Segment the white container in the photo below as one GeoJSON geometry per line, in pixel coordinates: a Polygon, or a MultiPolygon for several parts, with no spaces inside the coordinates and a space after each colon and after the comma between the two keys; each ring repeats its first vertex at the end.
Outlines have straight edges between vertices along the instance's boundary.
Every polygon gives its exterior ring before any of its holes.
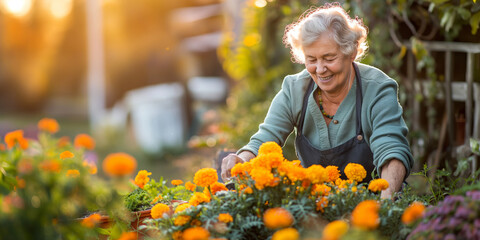
{"type": "Polygon", "coordinates": [[[128,92],[126,98],[126,102],[131,112],[133,129],[136,140],[140,147],[145,151],[149,153],[160,153],[166,148],[176,148],[184,146],[186,131],[186,116],[184,102],[185,91],[182,85],[175,83],[170,84],[161,84],[134,90],[128,92]]]}
{"type": "Polygon", "coordinates": [[[227,84],[226,80],[220,77],[191,77],[188,82],[188,89],[192,96],[194,100],[200,101],[211,102],[220,102],[225,99],[227,92],[227,84]]]}

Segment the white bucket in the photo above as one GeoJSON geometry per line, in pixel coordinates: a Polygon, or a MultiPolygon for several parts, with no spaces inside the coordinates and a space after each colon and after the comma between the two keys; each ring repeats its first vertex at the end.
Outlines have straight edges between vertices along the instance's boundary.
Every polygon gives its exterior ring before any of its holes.
{"type": "Polygon", "coordinates": [[[184,102],[185,91],[181,84],[175,83],[170,84],[161,84],[134,90],[127,92],[126,101],[131,113],[134,133],[137,142],[142,149],[149,153],[160,153],[166,148],[178,148],[184,146],[186,131],[186,116],[184,102]]]}

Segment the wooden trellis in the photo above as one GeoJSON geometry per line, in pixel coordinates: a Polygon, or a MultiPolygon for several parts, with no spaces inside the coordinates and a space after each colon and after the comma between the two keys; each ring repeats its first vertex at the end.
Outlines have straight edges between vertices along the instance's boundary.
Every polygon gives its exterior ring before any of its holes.
{"type": "MultiPolygon", "coordinates": [[[[456,158],[455,143],[455,121],[454,116],[453,101],[465,102],[465,136],[464,147],[469,147],[469,139],[472,137],[476,139],[480,139],[480,83],[474,81],[474,69],[480,69],[479,63],[474,61],[474,55],[480,53],[480,43],[441,42],[431,41],[422,42],[426,50],[433,52],[443,52],[445,55],[445,81],[443,87],[443,92],[437,97],[445,99],[445,118],[443,130],[440,135],[440,144],[443,140],[442,137],[446,136],[445,131],[448,132],[448,143],[451,147],[448,156],[452,158],[456,158]],[[453,68],[452,53],[456,52],[466,53],[466,66],[464,79],[454,79],[459,81],[453,81],[453,68]]],[[[412,96],[418,93],[426,95],[421,89],[426,89],[422,83],[427,83],[416,78],[415,59],[413,54],[410,50],[407,59],[407,88],[412,92],[412,96]]],[[[411,117],[412,129],[415,131],[420,129],[420,104],[412,97],[409,98],[409,106],[413,106],[413,113],[411,117]]],[[[433,168],[437,168],[439,161],[439,153],[442,143],[439,147],[433,168]]],[[[477,169],[477,159],[475,158],[472,164],[472,173],[477,169]]],[[[411,44],[407,41],[404,45],[411,49],[411,44]]],[[[433,128],[433,126],[428,127],[433,128]]]]}

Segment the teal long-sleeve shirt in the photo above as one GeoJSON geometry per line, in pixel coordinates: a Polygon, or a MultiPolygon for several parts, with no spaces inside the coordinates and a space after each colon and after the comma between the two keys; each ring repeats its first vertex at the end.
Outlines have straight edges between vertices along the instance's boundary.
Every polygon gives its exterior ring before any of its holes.
{"type": "MultiPolygon", "coordinates": [[[[366,141],[373,153],[373,163],[377,170],[392,159],[397,159],[403,162],[408,176],[413,165],[413,158],[409,146],[407,138],[408,129],[402,116],[403,110],[398,101],[398,84],[379,69],[356,62],[361,76],[363,99],[361,116],[362,120],[362,127],[366,141]]],[[[285,77],[281,89],[273,99],[263,123],[259,125],[259,130],[251,138],[249,143],[238,151],[238,153],[247,150],[257,155],[260,145],[265,142],[272,141],[277,142],[280,146],[284,145],[287,138],[292,131],[297,131],[295,127],[300,120],[304,95],[311,80],[309,73],[304,69],[301,73],[285,77]]],[[[308,102],[306,112],[303,129],[303,135],[309,140],[312,145],[321,150],[326,150],[342,144],[356,135],[355,92],[357,85],[355,80],[347,95],[338,108],[331,123],[327,125],[313,96],[313,94],[318,87],[315,83],[314,89],[308,98],[308,102]]]]}

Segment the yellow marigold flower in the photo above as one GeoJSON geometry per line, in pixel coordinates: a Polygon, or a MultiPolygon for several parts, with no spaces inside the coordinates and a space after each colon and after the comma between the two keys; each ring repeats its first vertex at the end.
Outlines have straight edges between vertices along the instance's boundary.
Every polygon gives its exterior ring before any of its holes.
{"type": "Polygon", "coordinates": [[[124,232],[124,234],[123,232],[118,240],[137,240],[138,238],[138,236],[136,232],[124,232]]]}
{"type": "Polygon", "coordinates": [[[324,169],[326,169],[329,181],[330,182],[335,182],[341,176],[340,171],[339,171],[337,166],[328,166],[324,169]]]}
{"type": "Polygon", "coordinates": [[[174,213],[179,213],[184,211],[192,206],[192,205],[188,203],[184,203],[179,205],[178,205],[175,210],[174,213]]]}
{"type": "Polygon", "coordinates": [[[357,187],[355,186],[354,185],[351,189],[352,192],[357,192],[357,187]]]}
{"type": "Polygon", "coordinates": [[[95,213],[96,214],[92,214],[87,217],[83,219],[82,220],[81,225],[88,228],[92,228],[101,220],[101,216],[99,214],[95,213]]]}
{"type": "Polygon", "coordinates": [[[317,196],[328,196],[330,193],[331,189],[332,188],[324,184],[315,184],[313,186],[311,194],[317,196]]]}
{"type": "Polygon", "coordinates": [[[324,212],[324,208],[327,207],[329,202],[327,197],[322,197],[318,199],[317,198],[316,205],[316,210],[322,212],[322,213],[324,212]]]}
{"type": "Polygon", "coordinates": [[[228,223],[233,221],[233,217],[228,213],[223,213],[219,214],[218,218],[220,222],[228,223]]]}
{"type": "Polygon", "coordinates": [[[78,170],[74,169],[71,169],[67,170],[66,176],[69,177],[75,178],[79,176],[80,174],[80,172],[78,170]]]}
{"type": "Polygon", "coordinates": [[[204,168],[197,171],[194,176],[194,183],[199,186],[203,187],[207,187],[218,181],[218,177],[217,172],[215,169],[211,168],[204,168]]]}
{"type": "Polygon", "coordinates": [[[93,150],[95,147],[95,142],[93,138],[86,134],[79,134],[75,137],[74,142],[74,146],[77,148],[84,148],[89,150],[93,150]]]}
{"type": "Polygon", "coordinates": [[[24,150],[28,148],[28,141],[24,138],[23,134],[24,134],[23,130],[17,130],[10,132],[5,135],[4,140],[7,145],[8,150],[9,149],[11,149],[18,143],[20,147],[20,148],[24,150]]]}
{"type": "Polygon", "coordinates": [[[258,154],[259,155],[271,153],[278,153],[283,155],[282,150],[282,148],[275,142],[269,141],[271,142],[266,142],[264,143],[259,147],[258,154]]]}
{"type": "Polygon", "coordinates": [[[294,219],[291,213],[287,210],[283,208],[277,207],[279,208],[273,208],[267,209],[263,215],[263,220],[266,227],[270,229],[286,228],[292,225],[294,221],[294,219]]]}
{"type": "Polygon", "coordinates": [[[418,202],[414,202],[407,208],[405,210],[403,214],[401,219],[404,224],[409,224],[422,217],[423,217],[425,211],[425,207],[422,203],[418,202]]]}
{"type": "Polygon", "coordinates": [[[82,165],[86,167],[89,173],[93,175],[94,174],[96,174],[98,170],[96,164],[92,162],[87,161],[89,160],[84,160],[82,165]]]}
{"type": "Polygon", "coordinates": [[[193,206],[197,206],[202,203],[205,202],[210,202],[210,197],[204,193],[199,192],[195,192],[193,196],[189,199],[189,203],[193,206]]]}
{"type": "Polygon", "coordinates": [[[74,156],[75,155],[71,152],[69,151],[65,151],[60,154],[60,159],[73,158],[74,156]]]}
{"type": "Polygon", "coordinates": [[[298,231],[294,228],[284,228],[286,229],[282,229],[275,232],[272,237],[272,240],[296,240],[300,239],[300,236],[298,231]]]}
{"type": "Polygon", "coordinates": [[[50,172],[56,172],[56,173],[60,172],[61,168],[61,165],[59,161],[55,160],[46,160],[40,163],[40,168],[45,171],[50,172]]]}
{"type": "Polygon", "coordinates": [[[183,181],[181,180],[172,180],[171,183],[172,185],[177,186],[183,184],[183,181]]]}
{"type": "Polygon", "coordinates": [[[349,225],[345,221],[341,220],[336,220],[327,224],[322,233],[322,240],[338,240],[348,231],[349,225]]]}
{"type": "Polygon", "coordinates": [[[191,217],[187,215],[182,215],[175,217],[174,221],[174,225],[178,226],[182,226],[189,222],[191,219],[191,217]]]}
{"type": "Polygon", "coordinates": [[[194,227],[186,229],[183,233],[183,239],[186,240],[208,240],[210,233],[205,229],[201,227],[194,227]]]}
{"type": "Polygon", "coordinates": [[[379,192],[384,190],[388,188],[389,187],[389,183],[385,179],[380,179],[375,179],[369,182],[368,189],[373,192],[379,192]]]}
{"type": "Polygon", "coordinates": [[[237,177],[241,179],[247,176],[253,168],[253,166],[251,162],[243,162],[245,163],[240,163],[235,165],[231,170],[231,174],[233,177],[237,177]]]}
{"type": "Polygon", "coordinates": [[[196,185],[189,181],[185,183],[185,188],[190,191],[195,191],[196,189],[196,185]]]}
{"type": "Polygon", "coordinates": [[[117,176],[119,177],[129,175],[136,169],[137,163],[135,159],[136,158],[134,158],[128,154],[124,153],[112,153],[107,156],[103,162],[102,166],[103,170],[107,175],[112,176],[117,176]]]}
{"type": "Polygon", "coordinates": [[[152,218],[156,219],[161,218],[162,218],[164,214],[168,214],[170,212],[170,208],[168,205],[161,203],[157,203],[151,210],[151,214],[152,218]]]}
{"type": "Polygon", "coordinates": [[[380,206],[376,201],[372,200],[366,200],[359,203],[352,212],[351,221],[353,225],[359,228],[367,230],[372,230],[378,227],[379,223],[379,219],[378,210],[380,206]]]}
{"type": "Polygon", "coordinates": [[[260,190],[261,190],[266,187],[271,187],[275,186],[279,183],[279,179],[274,177],[274,176],[271,171],[268,170],[263,168],[256,168],[251,171],[251,176],[254,181],[255,181],[255,187],[260,190]]]}
{"type": "Polygon", "coordinates": [[[361,182],[366,176],[366,171],[362,165],[355,163],[349,163],[345,168],[344,173],[345,171],[345,174],[349,180],[353,180],[357,182],[361,182]]]}
{"type": "Polygon", "coordinates": [[[138,172],[135,178],[135,183],[139,188],[143,189],[145,185],[149,182],[150,178],[148,176],[152,174],[152,173],[145,170],[142,170],[138,172]]]}
{"type": "Polygon", "coordinates": [[[50,133],[53,134],[59,131],[59,126],[58,122],[54,119],[50,118],[44,118],[40,120],[37,125],[39,130],[45,131],[50,133]]]}
{"type": "Polygon", "coordinates": [[[328,176],[326,171],[325,168],[320,165],[312,165],[306,169],[306,173],[307,179],[311,181],[311,183],[316,184],[318,184],[323,183],[328,181],[328,176]]]}

